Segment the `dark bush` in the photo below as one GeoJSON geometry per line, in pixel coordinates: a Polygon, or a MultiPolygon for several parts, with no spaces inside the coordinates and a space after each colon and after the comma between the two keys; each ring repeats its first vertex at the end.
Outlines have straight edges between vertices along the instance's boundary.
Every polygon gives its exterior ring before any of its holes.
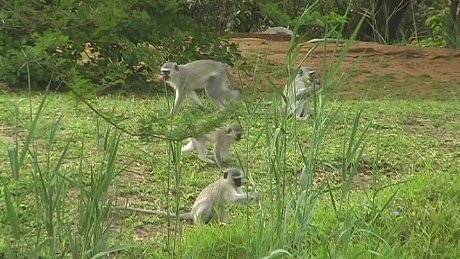
{"type": "Polygon", "coordinates": [[[207,27],[193,23],[191,18],[187,15],[187,6],[179,1],[119,0],[108,1],[102,0],[81,1],[81,0],[56,1],[0,0],[0,18],[2,22],[0,29],[0,80],[24,86],[30,71],[32,85],[37,88],[44,88],[51,79],[52,86],[71,87],[83,92],[93,92],[115,88],[130,89],[140,87],[149,87],[149,78],[166,59],[182,62],[205,57],[230,62],[238,55],[235,46],[221,40],[218,34],[210,34],[207,27]]]}

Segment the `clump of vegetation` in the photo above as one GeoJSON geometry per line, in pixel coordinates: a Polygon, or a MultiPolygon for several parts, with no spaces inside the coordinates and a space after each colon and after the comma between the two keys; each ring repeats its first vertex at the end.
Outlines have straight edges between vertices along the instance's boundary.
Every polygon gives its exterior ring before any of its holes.
{"type": "Polygon", "coordinates": [[[423,45],[458,47],[459,32],[458,1],[450,1],[450,6],[439,0],[432,6],[430,1],[422,1],[416,5],[407,0],[381,1],[320,1],[308,17],[302,16],[302,22],[297,21],[308,1],[303,0],[287,1],[272,0],[256,1],[157,1],[146,2],[141,0],[113,1],[109,4],[105,1],[43,1],[34,3],[23,0],[1,1],[0,18],[2,22],[0,29],[0,80],[24,87],[30,79],[33,87],[42,88],[51,81],[53,87],[63,89],[70,86],[81,93],[106,93],[116,89],[130,90],[139,89],[162,91],[152,80],[152,74],[166,59],[182,63],[199,58],[210,58],[233,64],[241,57],[235,46],[221,37],[230,32],[248,32],[260,31],[269,26],[299,26],[296,31],[307,38],[318,37],[350,38],[361,18],[365,21],[355,37],[360,40],[371,40],[384,43],[410,42],[423,45]]]}
{"type": "Polygon", "coordinates": [[[25,86],[30,78],[32,87],[42,88],[51,81],[53,87],[71,87],[81,93],[104,91],[115,88],[133,89],[147,85],[152,73],[167,59],[172,59],[179,63],[198,58],[210,57],[229,63],[239,56],[234,45],[217,37],[209,37],[208,31],[204,25],[194,23],[188,12],[183,11],[186,6],[175,1],[143,1],[135,0],[106,2],[102,1],[83,2],[79,1],[49,1],[35,2],[16,0],[14,1],[2,1],[0,37],[0,80],[25,86]]]}

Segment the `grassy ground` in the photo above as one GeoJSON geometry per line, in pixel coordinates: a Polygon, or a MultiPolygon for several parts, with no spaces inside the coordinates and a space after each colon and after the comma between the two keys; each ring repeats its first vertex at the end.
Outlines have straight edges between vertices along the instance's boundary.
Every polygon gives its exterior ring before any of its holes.
{"type": "MultiPolygon", "coordinates": [[[[183,257],[210,258],[234,257],[257,258],[266,256],[321,257],[355,257],[418,258],[422,257],[455,258],[460,257],[460,217],[458,211],[460,196],[460,181],[457,176],[460,166],[460,106],[458,85],[448,85],[450,95],[442,95],[442,99],[376,98],[366,101],[330,99],[326,104],[319,121],[338,110],[337,116],[325,134],[314,158],[315,170],[307,175],[312,181],[307,190],[300,188],[303,162],[311,163],[315,120],[300,122],[284,119],[277,114],[280,88],[265,88],[262,93],[246,88],[244,101],[238,105],[237,116],[245,131],[246,137],[234,146],[234,153],[238,155],[247,174],[245,185],[247,189],[259,191],[263,196],[257,204],[230,206],[231,222],[227,225],[196,226],[183,222],[170,221],[154,216],[114,210],[95,225],[106,226],[110,223],[106,247],[129,245],[120,252],[111,253],[121,258],[183,257]],[[348,145],[354,128],[358,135],[364,132],[364,141],[356,146],[358,151],[350,159],[344,150],[348,145]],[[362,107],[363,111],[357,127],[352,126],[356,113],[362,107]]],[[[27,142],[32,120],[38,113],[44,94],[3,90],[0,101],[0,180],[2,184],[0,224],[4,226],[0,231],[0,255],[8,256],[14,248],[18,257],[37,254],[49,254],[53,246],[56,254],[72,255],[66,232],[85,238],[86,234],[97,240],[98,236],[80,229],[84,211],[78,202],[90,200],[96,190],[92,187],[104,185],[94,179],[110,170],[111,139],[117,139],[117,131],[87,106],[68,94],[53,94],[46,99],[46,104],[34,127],[34,132],[18,176],[12,173],[8,152],[15,144],[27,142]],[[11,210],[6,209],[10,198],[20,226],[16,235],[14,227],[10,227],[11,210]],[[60,213],[46,213],[41,204],[53,204],[53,196],[60,205],[60,213]],[[51,220],[55,223],[53,232],[46,223],[51,220]],[[50,246],[50,240],[56,241],[60,245],[50,246]]],[[[178,136],[192,129],[187,118],[179,117],[175,122],[165,117],[167,104],[165,98],[156,96],[109,96],[90,100],[95,109],[130,132],[143,133],[140,137],[121,132],[113,172],[94,207],[103,206],[97,202],[116,200],[118,204],[128,203],[137,207],[188,210],[202,188],[220,176],[219,170],[198,160],[195,155],[186,155],[175,165],[172,153],[178,146],[173,142],[152,138],[152,130],[178,136]],[[171,128],[177,120],[181,126],[171,128]]],[[[215,118],[221,119],[216,111],[204,114],[187,102],[193,116],[205,121],[215,118]]],[[[381,77],[371,82],[377,86],[381,77]]]]}

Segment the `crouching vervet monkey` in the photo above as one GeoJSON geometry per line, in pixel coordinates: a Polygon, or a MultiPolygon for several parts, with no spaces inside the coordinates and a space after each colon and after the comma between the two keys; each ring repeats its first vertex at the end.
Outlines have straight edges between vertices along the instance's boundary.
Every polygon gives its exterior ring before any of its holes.
{"type": "Polygon", "coordinates": [[[240,94],[240,89],[233,87],[230,79],[230,75],[224,63],[211,60],[198,60],[182,65],[172,62],[166,62],[161,68],[161,73],[165,82],[171,86],[175,91],[175,101],[169,113],[174,114],[179,111],[183,101],[188,96],[197,104],[200,109],[205,110],[205,107],[198,96],[195,90],[204,89],[209,98],[221,109],[226,109],[228,104],[224,102],[225,99],[236,100],[240,94]]]}
{"type": "Polygon", "coordinates": [[[310,96],[315,94],[322,87],[316,76],[316,69],[309,67],[300,67],[294,81],[291,87],[287,83],[283,92],[287,102],[283,104],[282,110],[289,116],[295,113],[295,118],[298,120],[305,120],[308,118],[310,111],[310,107],[309,103],[310,96]]]}
{"type": "Polygon", "coordinates": [[[242,189],[242,179],[244,175],[242,170],[238,168],[229,168],[224,171],[222,178],[213,182],[203,189],[196,199],[190,212],[186,212],[176,215],[167,211],[157,210],[152,210],[130,207],[122,207],[119,209],[123,209],[169,217],[177,217],[183,220],[192,220],[196,224],[205,223],[203,224],[209,223],[215,216],[219,221],[224,223],[228,222],[228,214],[225,205],[230,202],[237,203],[247,202],[259,199],[259,193],[255,192],[245,193],[242,189]]]}
{"type": "Polygon", "coordinates": [[[190,152],[196,149],[198,154],[198,158],[206,163],[215,164],[220,168],[224,168],[224,161],[231,161],[231,153],[230,148],[233,143],[242,139],[244,134],[243,129],[239,123],[234,123],[224,127],[218,128],[212,132],[199,137],[191,138],[187,144],[183,146],[181,150],[183,154],[190,152]],[[213,150],[215,160],[213,160],[207,156],[207,141],[216,143],[213,150]]]}

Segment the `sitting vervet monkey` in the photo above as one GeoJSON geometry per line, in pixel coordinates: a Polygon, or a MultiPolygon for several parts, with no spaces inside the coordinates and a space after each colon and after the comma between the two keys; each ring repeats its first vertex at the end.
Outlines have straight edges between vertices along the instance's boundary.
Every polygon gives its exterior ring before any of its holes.
{"type": "Polygon", "coordinates": [[[276,34],[287,35],[292,36],[293,34],[292,30],[289,30],[291,29],[279,26],[277,27],[271,27],[265,30],[264,33],[271,34],[276,34]]]}
{"type": "Polygon", "coordinates": [[[257,192],[249,193],[244,192],[241,187],[242,185],[243,171],[238,168],[228,168],[223,173],[223,177],[204,188],[198,196],[195,201],[190,212],[182,213],[178,215],[172,214],[167,211],[142,209],[131,207],[126,207],[120,208],[140,212],[160,215],[164,216],[177,217],[184,220],[192,220],[196,224],[202,223],[206,224],[207,223],[216,216],[220,222],[228,222],[228,214],[225,205],[230,202],[238,203],[239,202],[247,202],[251,200],[259,200],[259,195],[257,192]]]}
{"type": "Polygon", "coordinates": [[[310,111],[310,107],[309,102],[310,96],[320,89],[321,89],[321,85],[316,77],[316,69],[309,67],[303,67],[299,69],[294,81],[290,88],[287,83],[282,94],[286,95],[287,102],[283,106],[283,111],[285,111],[288,116],[294,114],[297,120],[305,120],[308,118],[310,111]]]}
{"type": "Polygon", "coordinates": [[[213,132],[200,137],[192,138],[190,140],[187,144],[183,146],[181,150],[183,154],[190,152],[196,149],[198,154],[198,158],[207,163],[213,164],[217,164],[219,168],[224,168],[224,160],[231,160],[231,153],[230,148],[233,143],[242,139],[244,133],[243,129],[240,124],[234,123],[227,126],[217,129],[213,132]],[[215,146],[213,151],[215,160],[210,159],[207,155],[207,141],[215,142],[215,146]]]}
{"type": "Polygon", "coordinates": [[[230,75],[224,63],[211,60],[197,60],[183,65],[179,65],[173,62],[166,62],[161,68],[161,74],[163,75],[164,81],[170,85],[175,91],[175,100],[170,112],[172,114],[176,113],[180,108],[184,99],[188,96],[198,105],[200,109],[205,110],[205,107],[195,91],[199,89],[204,89],[212,101],[221,109],[225,109],[227,106],[223,99],[229,99],[233,100],[237,99],[240,93],[240,89],[233,88],[230,79],[230,75]]]}

